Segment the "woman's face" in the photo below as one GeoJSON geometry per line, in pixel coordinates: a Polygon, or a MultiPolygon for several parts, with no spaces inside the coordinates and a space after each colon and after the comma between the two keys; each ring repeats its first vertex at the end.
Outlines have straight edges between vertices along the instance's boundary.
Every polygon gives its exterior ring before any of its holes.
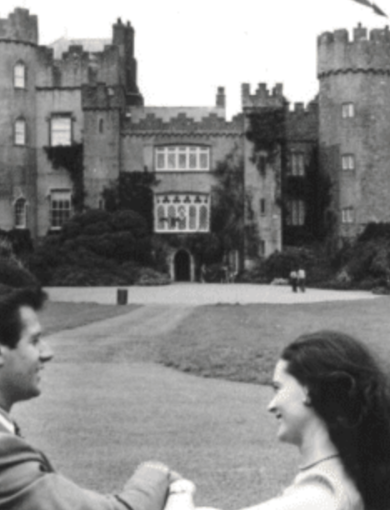
{"type": "Polygon", "coordinates": [[[282,359],[277,362],[274,372],[273,381],[273,386],[275,394],[268,407],[268,411],[274,414],[280,424],[277,432],[277,436],[280,441],[287,442],[299,446],[302,444],[304,434],[314,417],[315,413],[308,403],[308,393],[307,388],[301,385],[296,378],[287,372],[288,362],[282,359]]]}

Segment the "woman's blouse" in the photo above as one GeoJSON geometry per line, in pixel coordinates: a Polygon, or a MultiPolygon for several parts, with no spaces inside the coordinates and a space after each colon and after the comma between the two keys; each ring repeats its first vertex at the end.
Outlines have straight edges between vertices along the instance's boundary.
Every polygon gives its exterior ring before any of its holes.
{"type": "Polygon", "coordinates": [[[364,510],[363,500],[354,483],[346,472],[342,463],[339,457],[332,457],[334,458],[325,459],[305,468],[301,469],[291,485],[283,491],[280,496],[267,501],[261,504],[252,507],[246,510],[364,510]]]}

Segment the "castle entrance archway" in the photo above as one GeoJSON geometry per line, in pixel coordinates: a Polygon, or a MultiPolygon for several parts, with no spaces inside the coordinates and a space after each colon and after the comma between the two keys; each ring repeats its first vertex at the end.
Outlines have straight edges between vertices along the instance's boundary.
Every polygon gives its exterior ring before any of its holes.
{"type": "Polygon", "coordinates": [[[186,282],[191,281],[191,265],[190,254],[185,250],[178,250],[175,255],[174,260],[174,269],[175,281],[182,282],[186,282]]]}

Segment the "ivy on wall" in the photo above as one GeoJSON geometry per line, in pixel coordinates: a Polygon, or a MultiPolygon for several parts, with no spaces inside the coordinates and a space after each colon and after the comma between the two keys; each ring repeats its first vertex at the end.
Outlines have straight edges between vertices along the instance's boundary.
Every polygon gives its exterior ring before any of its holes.
{"type": "Polygon", "coordinates": [[[246,133],[247,139],[253,143],[253,151],[250,159],[253,163],[257,163],[258,169],[262,177],[267,176],[263,166],[259,164],[262,160],[258,158],[259,153],[264,153],[266,158],[266,163],[275,170],[274,174],[275,184],[275,201],[283,210],[283,203],[282,176],[285,172],[287,164],[286,143],[286,111],[284,107],[275,108],[273,107],[263,107],[248,114],[249,123],[249,127],[246,133]],[[274,164],[280,156],[280,169],[274,164]]]}
{"type": "Polygon", "coordinates": [[[253,201],[253,197],[251,191],[246,191],[244,196],[245,204],[245,225],[244,229],[245,235],[245,253],[247,257],[252,258],[257,258],[259,254],[259,231],[257,223],[255,217],[252,205],[253,201]]]}
{"type": "Polygon", "coordinates": [[[73,185],[73,192],[72,196],[74,208],[76,212],[81,212],[84,207],[84,202],[86,194],[84,184],[83,149],[83,143],[73,143],[72,145],[66,146],[58,145],[60,146],[44,147],[46,154],[54,169],[64,168],[69,174],[73,185]]]}
{"type": "Polygon", "coordinates": [[[153,230],[153,186],[158,182],[154,173],[137,171],[135,172],[121,172],[118,178],[103,190],[102,194],[105,204],[105,209],[110,212],[120,210],[131,210],[139,213],[147,222],[150,232],[153,230]]]}
{"type": "Polygon", "coordinates": [[[244,164],[242,154],[238,146],[235,146],[233,150],[226,157],[226,158],[218,163],[214,172],[217,182],[213,189],[211,217],[211,228],[212,232],[216,232],[220,240],[223,251],[227,254],[230,250],[242,250],[244,241],[243,237],[244,217],[245,208],[244,199],[244,164]]]}
{"type": "Polygon", "coordinates": [[[252,142],[253,142],[255,154],[261,151],[265,151],[271,157],[272,157],[279,144],[284,142],[286,138],[285,117],[285,108],[277,108],[265,107],[248,114],[248,117],[250,125],[246,133],[247,139],[252,142]]]}

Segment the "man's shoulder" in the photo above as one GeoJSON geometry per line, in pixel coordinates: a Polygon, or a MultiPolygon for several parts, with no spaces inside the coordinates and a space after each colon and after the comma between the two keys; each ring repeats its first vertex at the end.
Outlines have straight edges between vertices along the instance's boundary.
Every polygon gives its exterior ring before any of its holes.
{"type": "Polygon", "coordinates": [[[4,467],[7,465],[26,461],[27,460],[37,460],[39,454],[22,438],[8,432],[6,432],[0,429],[0,467],[4,467]]]}

